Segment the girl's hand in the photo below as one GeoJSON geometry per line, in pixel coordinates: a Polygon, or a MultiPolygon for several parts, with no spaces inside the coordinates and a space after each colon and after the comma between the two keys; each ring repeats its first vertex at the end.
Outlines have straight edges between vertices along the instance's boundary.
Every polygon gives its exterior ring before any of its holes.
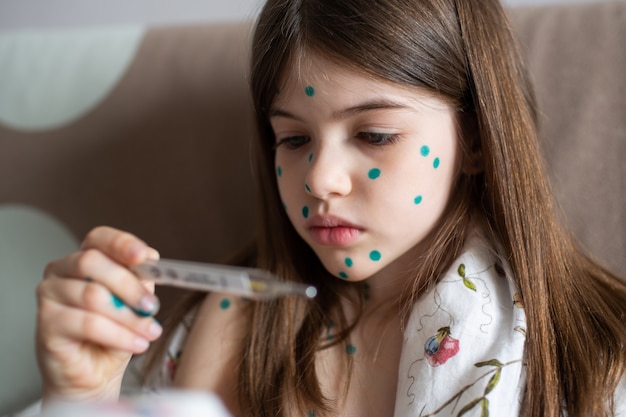
{"type": "Polygon", "coordinates": [[[150,259],[158,259],[158,253],[133,235],[107,227],[100,227],[91,231],[86,237],[78,251],[47,265],[43,280],[37,288],[38,310],[36,341],[37,357],[43,380],[43,402],[52,399],[65,401],[106,400],[117,400],[124,371],[132,355],[144,352],[152,341],[160,336],[162,327],[151,317],[158,309],[158,301],[154,294],[154,286],[141,281],[127,268],[150,259]]]}

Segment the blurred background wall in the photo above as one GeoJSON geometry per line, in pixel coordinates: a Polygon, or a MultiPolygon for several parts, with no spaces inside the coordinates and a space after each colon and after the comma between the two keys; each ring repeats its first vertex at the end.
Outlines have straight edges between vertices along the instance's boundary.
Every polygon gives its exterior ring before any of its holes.
{"type": "MultiPolygon", "coordinates": [[[[237,20],[254,18],[264,0],[0,0],[0,30],[23,28],[30,28],[96,25],[155,24],[167,24],[187,22],[237,20]]],[[[550,3],[585,2],[595,0],[501,0],[507,5],[526,5],[550,3]]]]}

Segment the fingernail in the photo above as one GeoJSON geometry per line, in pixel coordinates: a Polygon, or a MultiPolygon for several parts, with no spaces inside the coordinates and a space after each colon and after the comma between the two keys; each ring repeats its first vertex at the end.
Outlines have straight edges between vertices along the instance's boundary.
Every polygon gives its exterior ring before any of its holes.
{"type": "Polygon", "coordinates": [[[153,260],[156,261],[160,259],[160,253],[155,249],[151,247],[148,248],[148,253],[147,257],[149,260],[153,260]]]}
{"type": "Polygon", "coordinates": [[[153,320],[153,321],[149,327],[148,332],[149,336],[154,339],[159,337],[162,333],[163,330],[160,324],[155,320],[153,320]]]}
{"type": "Polygon", "coordinates": [[[159,301],[155,296],[151,295],[144,295],[139,302],[139,307],[136,312],[140,315],[147,316],[153,315],[158,310],[159,306],[159,301]]]}
{"type": "Polygon", "coordinates": [[[145,339],[140,337],[137,337],[133,342],[134,347],[138,350],[142,351],[146,350],[149,346],[149,342],[145,339]]]}
{"type": "Polygon", "coordinates": [[[142,243],[138,242],[132,242],[126,249],[126,253],[129,259],[134,259],[140,254],[144,251],[146,250],[146,245],[142,243]]]}

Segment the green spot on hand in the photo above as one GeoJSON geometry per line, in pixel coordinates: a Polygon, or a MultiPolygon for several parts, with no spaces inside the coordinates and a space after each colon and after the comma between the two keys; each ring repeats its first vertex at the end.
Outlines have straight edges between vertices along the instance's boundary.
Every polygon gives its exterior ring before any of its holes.
{"type": "Polygon", "coordinates": [[[308,206],[304,206],[302,209],[302,214],[305,219],[308,218],[309,214],[309,210],[308,206]]]}
{"type": "Polygon", "coordinates": [[[370,252],[369,256],[372,261],[379,261],[381,258],[381,254],[379,251],[375,250],[374,250],[370,252]]]}
{"type": "Polygon", "coordinates": [[[348,267],[352,267],[353,265],[353,260],[351,258],[347,257],[344,261],[346,266],[348,267]]]}
{"type": "Polygon", "coordinates": [[[307,86],[305,89],[305,94],[309,97],[310,97],[314,96],[315,92],[314,88],[311,86],[307,86]]]}
{"type": "Polygon", "coordinates": [[[378,178],[381,174],[381,173],[380,169],[376,168],[372,168],[368,173],[368,177],[373,180],[378,178]]]}
{"type": "Polygon", "coordinates": [[[425,157],[429,155],[430,151],[429,147],[425,145],[423,146],[422,146],[420,150],[420,154],[425,157]]]}
{"type": "Polygon", "coordinates": [[[306,191],[310,193],[311,191],[311,190],[308,184],[305,184],[305,187],[306,191]]]}
{"type": "Polygon", "coordinates": [[[420,195],[419,195],[414,198],[414,203],[415,205],[419,205],[423,200],[423,197],[420,195]]]}
{"type": "Polygon", "coordinates": [[[231,303],[230,299],[226,298],[225,298],[220,301],[220,308],[223,310],[225,310],[229,308],[231,304],[231,303]]]}
{"type": "Polygon", "coordinates": [[[440,165],[440,160],[439,158],[435,158],[433,164],[433,166],[436,170],[440,165]]]}
{"type": "Polygon", "coordinates": [[[116,309],[120,309],[125,306],[125,304],[119,297],[114,294],[112,294],[112,299],[113,305],[116,309]]]}

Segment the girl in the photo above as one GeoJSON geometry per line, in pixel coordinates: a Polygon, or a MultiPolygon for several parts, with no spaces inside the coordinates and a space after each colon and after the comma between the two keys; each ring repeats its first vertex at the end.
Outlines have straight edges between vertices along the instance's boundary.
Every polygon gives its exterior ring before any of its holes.
{"type": "MultiPolygon", "coordinates": [[[[174,387],[215,391],[235,415],[270,416],[426,416],[465,415],[592,416],[626,412],[623,397],[626,284],[582,254],[558,223],[538,155],[535,107],[531,89],[501,6],[494,0],[314,0],[269,0],[261,13],[253,41],[251,84],[259,130],[256,152],[259,183],[260,232],[253,253],[239,261],[272,271],[284,279],[315,284],[320,292],[314,301],[292,297],[266,302],[227,300],[217,294],[197,295],[183,304],[147,361],[150,369],[159,368],[165,350],[181,353],[173,380],[174,387]]],[[[80,251],[49,265],[39,291],[38,356],[44,380],[44,399],[99,400],[117,398],[130,354],[144,352],[161,334],[161,327],[149,318],[109,307],[112,293],[139,312],[154,314],[158,302],[127,268],[159,254],[131,235],[108,228],[97,228],[86,237],[80,251]]],[[[147,384],[164,384],[150,372],[147,384]]]]}

